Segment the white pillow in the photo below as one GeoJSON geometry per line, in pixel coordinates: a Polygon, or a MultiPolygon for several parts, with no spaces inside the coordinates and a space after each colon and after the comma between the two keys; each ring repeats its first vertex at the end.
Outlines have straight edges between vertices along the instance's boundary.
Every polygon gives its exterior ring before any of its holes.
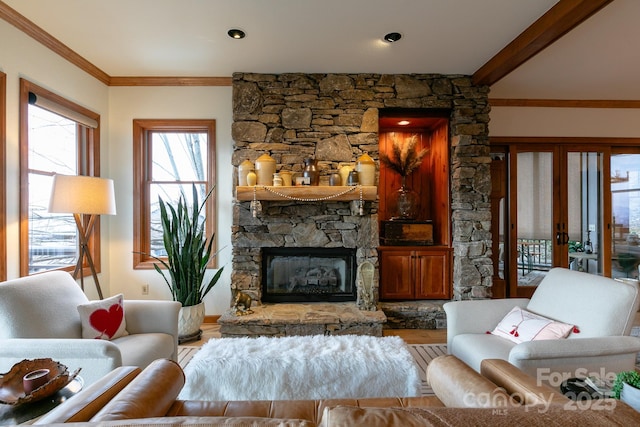
{"type": "Polygon", "coordinates": [[[575,326],[555,321],[527,311],[519,307],[514,307],[500,322],[491,333],[518,343],[536,340],[560,339],[565,338],[569,335],[575,326]]]}
{"type": "Polygon", "coordinates": [[[89,303],[77,306],[80,316],[82,325],[82,337],[89,339],[99,339],[110,340],[127,335],[123,301],[123,294],[119,294],[112,297],[97,301],[93,301],[89,303]]]}

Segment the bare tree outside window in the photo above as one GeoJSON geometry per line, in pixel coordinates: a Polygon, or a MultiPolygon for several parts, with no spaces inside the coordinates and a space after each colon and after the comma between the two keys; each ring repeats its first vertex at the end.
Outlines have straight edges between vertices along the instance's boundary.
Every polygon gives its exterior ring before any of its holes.
{"type": "MultiPolygon", "coordinates": [[[[162,229],[160,219],[159,200],[160,196],[169,205],[176,205],[181,195],[190,203],[192,193],[191,188],[192,183],[196,185],[200,200],[204,200],[207,192],[206,183],[206,172],[207,160],[205,155],[207,151],[208,139],[206,133],[171,133],[153,132],[151,136],[152,154],[152,182],[150,186],[151,234],[151,254],[160,257],[166,256],[162,238],[162,229]]],[[[204,221],[206,216],[202,215],[200,220],[204,221]]]]}
{"type": "MultiPolygon", "coordinates": [[[[160,218],[159,198],[169,205],[176,206],[182,194],[189,204],[192,197],[192,185],[196,186],[200,200],[204,200],[207,194],[213,187],[215,175],[215,122],[211,120],[134,120],[134,186],[139,193],[134,208],[134,268],[152,268],[153,258],[148,255],[164,258],[166,253],[162,239],[162,228],[160,218]]],[[[200,221],[204,221],[207,234],[215,231],[215,197],[210,197],[200,221]]]]}
{"type": "MultiPolygon", "coordinates": [[[[79,255],[79,238],[74,218],[71,214],[49,214],[48,208],[54,174],[99,176],[99,138],[99,115],[59,95],[21,78],[20,83],[20,150],[27,155],[20,157],[20,180],[21,184],[20,201],[20,275],[24,276],[53,269],[74,270],[79,255]]],[[[89,246],[96,269],[100,272],[100,228],[98,223],[94,228],[89,239],[89,246]]],[[[82,274],[90,274],[89,267],[82,269],[82,274]]]]}
{"type": "Polygon", "coordinates": [[[72,215],[52,214],[48,213],[48,205],[52,182],[52,178],[55,173],[70,175],[77,175],[77,142],[76,123],[68,119],[35,106],[29,104],[29,263],[29,274],[52,269],[75,266],[78,254],[77,228],[72,215]]]}

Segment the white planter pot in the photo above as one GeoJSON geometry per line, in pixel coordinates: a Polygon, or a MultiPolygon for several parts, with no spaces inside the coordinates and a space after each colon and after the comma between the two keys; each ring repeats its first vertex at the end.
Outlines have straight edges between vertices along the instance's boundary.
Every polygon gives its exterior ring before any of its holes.
{"type": "Polygon", "coordinates": [[[634,387],[626,383],[623,383],[623,388],[620,394],[620,400],[624,402],[635,409],[635,410],[640,411],[640,389],[634,387]]]}
{"type": "Polygon", "coordinates": [[[205,307],[204,302],[193,306],[183,307],[180,309],[178,327],[178,337],[190,337],[198,334],[200,328],[205,316],[205,307]]]}

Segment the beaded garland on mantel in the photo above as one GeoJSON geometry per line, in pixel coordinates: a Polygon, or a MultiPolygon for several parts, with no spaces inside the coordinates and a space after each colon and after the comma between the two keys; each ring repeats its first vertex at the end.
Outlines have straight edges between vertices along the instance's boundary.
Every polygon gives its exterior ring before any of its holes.
{"type": "Polygon", "coordinates": [[[257,188],[259,187],[278,196],[292,201],[303,202],[318,202],[325,201],[340,197],[344,195],[352,192],[358,189],[359,191],[358,212],[360,216],[364,215],[363,187],[358,185],[359,186],[352,186],[341,192],[323,197],[311,198],[305,198],[287,195],[276,190],[268,186],[254,186],[253,193],[253,199],[251,202],[250,206],[253,217],[257,217],[261,213],[262,209],[261,203],[257,198],[257,188]]]}

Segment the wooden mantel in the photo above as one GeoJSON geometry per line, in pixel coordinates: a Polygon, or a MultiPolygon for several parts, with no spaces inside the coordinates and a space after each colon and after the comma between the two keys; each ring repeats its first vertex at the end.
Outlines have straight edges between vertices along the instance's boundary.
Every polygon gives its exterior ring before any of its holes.
{"type": "Polygon", "coordinates": [[[377,186],[281,186],[277,187],[269,186],[236,186],[236,197],[238,201],[250,201],[254,199],[254,190],[256,200],[267,201],[292,201],[303,202],[334,201],[346,201],[359,200],[362,192],[362,200],[369,201],[373,201],[377,199],[377,186]]]}

